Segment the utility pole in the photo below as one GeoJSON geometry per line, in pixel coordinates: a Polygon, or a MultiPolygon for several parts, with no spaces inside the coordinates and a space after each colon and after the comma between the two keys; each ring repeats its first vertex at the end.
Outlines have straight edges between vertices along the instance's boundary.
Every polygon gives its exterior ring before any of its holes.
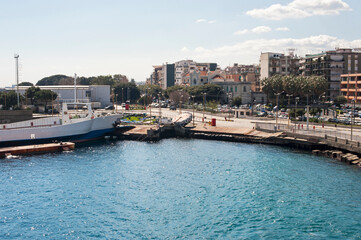
{"type": "Polygon", "coordinates": [[[307,94],[307,104],[306,108],[307,114],[307,132],[309,129],[309,94],[307,94]]]}
{"type": "Polygon", "coordinates": [[[195,126],[195,122],[194,124],[195,118],[195,114],[194,116],[195,112],[194,105],[194,100],[195,96],[194,95],[192,96],[193,100],[193,126],[195,126]]]}
{"type": "Polygon", "coordinates": [[[351,101],[353,105],[352,106],[351,124],[351,142],[353,139],[353,125],[354,121],[355,109],[355,101],[356,103],[355,99],[351,99],[353,100],[351,101]]]}
{"type": "Polygon", "coordinates": [[[159,124],[161,124],[161,104],[160,97],[160,93],[158,93],[158,97],[159,111],[159,124]]]}
{"type": "Polygon", "coordinates": [[[296,105],[295,112],[295,128],[296,130],[296,126],[297,116],[296,114],[297,110],[297,106],[299,99],[299,97],[296,97],[295,100],[295,107],[296,105]]]}
{"type": "Polygon", "coordinates": [[[206,98],[206,94],[208,93],[204,92],[203,95],[203,121],[204,123],[205,114],[205,110],[206,98]]]}
{"type": "Polygon", "coordinates": [[[77,76],[78,75],[74,74],[74,101],[76,104],[77,100],[77,85],[76,84],[77,76]]]}
{"type": "Polygon", "coordinates": [[[275,118],[276,120],[275,131],[279,130],[278,129],[278,113],[279,107],[278,105],[279,97],[283,92],[283,91],[279,93],[274,94],[276,95],[276,109],[277,107],[276,112],[276,118],[275,118]]]}
{"type": "MultiPolygon", "coordinates": [[[[288,130],[290,127],[290,108],[288,108],[288,130]]],[[[290,97],[294,96],[291,94],[286,94],[286,95],[288,98],[288,107],[290,104],[290,97]]]]}
{"type": "Polygon", "coordinates": [[[19,85],[19,74],[18,61],[19,55],[17,54],[14,55],[15,61],[15,75],[16,79],[17,91],[17,104],[20,109],[20,100],[19,85]]]}

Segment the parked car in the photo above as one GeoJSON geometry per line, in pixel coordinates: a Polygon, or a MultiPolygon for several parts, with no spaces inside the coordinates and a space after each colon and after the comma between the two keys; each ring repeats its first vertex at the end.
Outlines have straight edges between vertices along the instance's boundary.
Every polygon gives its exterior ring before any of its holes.
{"type": "Polygon", "coordinates": [[[174,105],[172,105],[172,107],[171,105],[169,109],[172,110],[176,110],[176,106],[174,105]]]}
{"type": "Polygon", "coordinates": [[[114,110],[114,106],[113,105],[109,105],[105,107],[105,110],[114,110]]]}

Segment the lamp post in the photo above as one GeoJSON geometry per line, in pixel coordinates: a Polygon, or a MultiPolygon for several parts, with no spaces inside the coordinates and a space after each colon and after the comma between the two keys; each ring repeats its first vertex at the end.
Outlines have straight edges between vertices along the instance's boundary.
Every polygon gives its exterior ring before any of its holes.
{"type": "Polygon", "coordinates": [[[204,122],[205,114],[205,110],[206,98],[206,94],[208,93],[204,92],[202,93],[203,95],[203,120],[204,122]]]}
{"type": "Polygon", "coordinates": [[[124,88],[122,88],[122,103],[124,103],[124,96],[123,92],[124,88]]]}
{"type": "Polygon", "coordinates": [[[112,88],[112,95],[113,109],[113,114],[114,112],[115,106],[114,108],[115,104],[115,100],[114,102],[115,95],[114,92],[114,88],[112,88]]]}
{"type": "Polygon", "coordinates": [[[299,99],[299,97],[296,97],[295,100],[295,128],[296,130],[296,125],[297,117],[296,112],[297,114],[297,106],[299,99]]]}
{"type": "Polygon", "coordinates": [[[229,94],[228,92],[228,96],[229,110],[229,120],[231,117],[231,107],[232,97],[233,93],[231,91],[229,94]]]}
{"type": "Polygon", "coordinates": [[[355,109],[355,101],[356,103],[355,99],[351,99],[353,100],[351,101],[353,105],[352,106],[351,124],[351,142],[353,138],[353,125],[354,121],[355,109]]]}
{"type": "Polygon", "coordinates": [[[307,101],[306,110],[307,116],[306,114],[307,118],[307,132],[309,129],[309,93],[307,93],[307,101]]]}
{"type": "MultiPolygon", "coordinates": [[[[290,112],[289,108],[288,108],[289,112],[288,110],[288,128],[290,128],[290,112]]],[[[291,94],[286,94],[286,95],[288,98],[288,107],[290,105],[290,97],[294,96],[291,94]]]]}
{"type": "Polygon", "coordinates": [[[275,94],[276,96],[276,109],[277,107],[276,112],[276,119],[275,117],[276,123],[275,128],[277,129],[275,129],[277,132],[278,126],[278,112],[279,108],[278,105],[279,97],[283,92],[283,91],[275,94]]]}
{"type": "Polygon", "coordinates": [[[115,94],[115,113],[117,113],[117,104],[118,106],[117,101],[118,94],[115,94]]]}
{"type": "Polygon", "coordinates": [[[159,124],[161,124],[161,108],[160,95],[161,97],[160,93],[158,93],[158,97],[159,111],[159,124]]]}
{"type": "Polygon", "coordinates": [[[180,97],[180,101],[179,114],[182,114],[182,104],[183,94],[181,94],[180,97]]]}
{"type": "Polygon", "coordinates": [[[195,114],[194,103],[195,96],[194,95],[190,96],[193,98],[193,105],[192,103],[193,110],[193,120],[192,118],[193,122],[193,126],[195,126],[195,122],[194,124],[195,119],[195,115],[194,114],[195,114]]]}

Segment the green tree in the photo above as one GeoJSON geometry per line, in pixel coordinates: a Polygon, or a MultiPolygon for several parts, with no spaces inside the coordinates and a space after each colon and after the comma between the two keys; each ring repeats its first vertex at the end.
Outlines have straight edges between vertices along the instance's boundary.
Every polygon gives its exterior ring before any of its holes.
{"type": "Polygon", "coordinates": [[[50,102],[54,101],[57,97],[57,93],[54,92],[50,90],[42,90],[35,92],[35,94],[34,99],[38,102],[43,102],[45,107],[45,112],[47,109],[47,104],[50,102]]]}
{"type": "Polygon", "coordinates": [[[233,98],[232,103],[237,106],[243,105],[242,104],[242,98],[243,97],[239,96],[235,98],[233,98]]]}
{"type": "Polygon", "coordinates": [[[28,88],[25,93],[26,98],[29,98],[31,102],[31,105],[34,105],[34,99],[36,92],[40,91],[42,90],[38,87],[33,87],[35,86],[28,88]]]}
{"type": "Polygon", "coordinates": [[[140,97],[140,91],[136,84],[132,83],[119,83],[114,86],[114,92],[117,96],[117,101],[121,101],[124,100],[124,101],[128,100],[133,103],[137,101],[140,97]]]}
{"type": "MultiPolygon", "coordinates": [[[[57,74],[59,75],[55,75],[47,77],[46,77],[40,80],[36,83],[37,86],[41,86],[56,85],[61,85],[60,83],[65,80],[65,82],[71,81],[72,78],[65,75],[57,74]]],[[[68,82],[67,84],[69,84],[68,82]]]]}
{"type": "Polygon", "coordinates": [[[29,82],[23,82],[19,83],[19,86],[34,86],[33,83],[29,82]]]}
{"type": "Polygon", "coordinates": [[[6,92],[1,92],[0,95],[0,105],[2,105],[5,110],[10,108],[11,106],[14,109],[18,108],[17,107],[17,93],[14,91],[8,91],[6,92]]]}
{"type": "Polygon", "coordinates": [[[145,94],[148,96],[157,97],[159,93],[163,96],[165,96],[166,95],[164,90],[158,85],[142,85],[138,87],[142,95],[146,95],[145,94]]]}
{"type": "Polygon", "coordinates": [[[337,96],[334,100],[334,104],[337,106],[341,106],[339,105],[343,104],[347,103],[347,100],[344,96],[340,95],[341,96],[337,96]]]}

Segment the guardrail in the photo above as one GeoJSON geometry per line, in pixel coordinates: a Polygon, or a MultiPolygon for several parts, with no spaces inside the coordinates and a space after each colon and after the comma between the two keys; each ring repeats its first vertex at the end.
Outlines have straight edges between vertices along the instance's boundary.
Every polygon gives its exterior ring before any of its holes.
{"type": "Polygon", "coordinates": [[[342,128],[340,132],[339,130],[335,128],[334,130],[323,128],[320,126],[309,126],[309,130],[306,129],[306,125],[302,124],[294,124],[290,125],[286,124],[280,124],[270,123],[260,123],[256,122],[255,124],[255,128],[259,130],[276,131],[288,132],[300,134],[304,135],[317,137],[324,138],[326,139],[331,137],[336,139],[336,143],[338,139],[342,139],[350,141],[361,142],[361,136],[357,135],[357,133],[354,133],[351,138],[351,133],[347,133],[343,132],[341,132],[346,130],[342,128]]]}

